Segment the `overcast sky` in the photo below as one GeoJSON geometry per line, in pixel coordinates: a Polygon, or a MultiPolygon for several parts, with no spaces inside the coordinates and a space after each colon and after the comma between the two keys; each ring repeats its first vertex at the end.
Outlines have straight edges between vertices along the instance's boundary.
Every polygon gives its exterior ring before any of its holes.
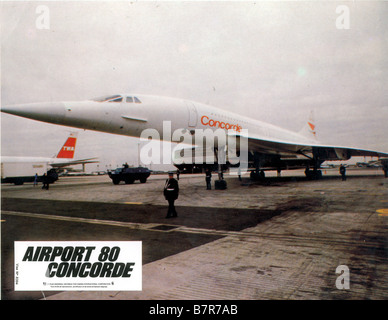
{"type": "MultiPolygon", "coordinates": [[[[1,2],[1,103],[6,104],[63,100],[79,100],[115,93],[143,93],[183,98],[213,105],[217,107],[298,131],[308,119],[310,111],[314,109],[318,139],[325,143],[370,149],[388,152],[388,19],[388,3],[376,1],[322,2],[220,2],[216,1],[154,2],[82,2],[10,2],[1,2]],[[48,7],[50,20],[49,29],[38,29],[35,24],[41,15],[35,11],[39,4],[48,7]],[[349,9],[349,28],[339,29],[337,23],[347,23],[343,10],[335,12],[341,4],[349,9]]],[[[76,158],[100,156],[102,170],[107,164],[116,165],[125,162],[137,164],[137,139],[46,124],[1,113],[2,155],[35,156],[52,156],[60,149],[70,130],[79,132],[76,158]]]]}

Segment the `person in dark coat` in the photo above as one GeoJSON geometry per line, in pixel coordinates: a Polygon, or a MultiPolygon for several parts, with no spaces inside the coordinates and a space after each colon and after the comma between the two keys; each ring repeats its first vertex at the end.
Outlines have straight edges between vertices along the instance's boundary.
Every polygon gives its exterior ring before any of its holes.
{"type": "Polygon", "coordinates": [[[346,179],[346,168],[342,163],[339,170],[339,171],[342,177],[342,181],[345,181],[346,179]]]}
{"type": "Polygon", "coordinates": [[[42,182],[43,184],[42,189],[50,190],[49,189],[49,182],[50,184],[49,178],[45,172],[42,178],[42,182]]]}
{"type": "Polygon", "coordinates": [[[210,169],[207,169],[206,174],[206,179],[205,177],[207,188],[207,190],[211,190],[211,180],[212,174],[210,169]]]}
{"type": "Polygon", "coordinates": [[[179,192],[179,187],[178,182],[177,180],[173,178],[173,173],[169,171],[169,177],[166,181],[164,189],[164,195],[169,204],[168,210],[166,218],[178,217],[177,216],[177,214],[174,203],[177,198],[178,198],[179,192]]]}
{"type": "Polygon", "coordinates": [[[388,176],[388,160],[384,160],[386,161],[382,161],[382,165],[384,173],[385,178],[387,178],[388,176]]]}

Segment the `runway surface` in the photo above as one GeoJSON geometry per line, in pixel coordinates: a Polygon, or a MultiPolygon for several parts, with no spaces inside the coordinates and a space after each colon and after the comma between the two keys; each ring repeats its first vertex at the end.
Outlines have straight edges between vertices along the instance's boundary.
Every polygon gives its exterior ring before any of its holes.
{"type": "Polygon", "coordinates": [[[388,179],[383,177],[383,172],[377,169],[363,170],[348,170],[348,179],[342,182],[337,170],[325,170],[321,181],[306,180],[302,171],[284,172],[282,179],[270,174],[265,182],[253,182],[245,176],[241,182],[234,176],[225,175],[228,185],[227,190],[206,190],[204,175],[180,175],[180,195],[177,203],[178,218],[165,219],[167,204],[162,195],[165,176],[151,176],[146,184],[113,185],[108,176],[78,177],[62,177],[47,191],[28,183],[22,186],[2,185],[2,299],[201,299],[388,299],[388,213],[388,179]],[[28,241],[123,241],[140,240],[143,244],[143,290],[139,292],[122,291],[118,292],[14,292],[13,287],[13,242],[28,241]],[[340,290],[336,287],[338,265],[347,265],[350,271],[350,289],[340,290]]]}

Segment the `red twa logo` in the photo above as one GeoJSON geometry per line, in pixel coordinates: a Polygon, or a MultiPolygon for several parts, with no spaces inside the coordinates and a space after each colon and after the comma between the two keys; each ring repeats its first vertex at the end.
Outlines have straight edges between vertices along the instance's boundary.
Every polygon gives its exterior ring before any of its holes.
{"type": "Polygon", "coordinates": [[[74,157],[76,142],[77,139],[73,137],[69,137],[61,149],[57,156],[57,158],[63,158],[70,159],[74,157]]]}
{"type": "Polygon", "coordinates": [[[238,132],[240,132],[242,128],[242,127],[237,124],[233,124],[227,123],[220,121],[211,119],[210,120],[208,116],[202,116],[201,119],[201,123],[206,126],[207,125],[211,127],[217,127],[223,129],[229,130],[232,129],[238,132]]]}

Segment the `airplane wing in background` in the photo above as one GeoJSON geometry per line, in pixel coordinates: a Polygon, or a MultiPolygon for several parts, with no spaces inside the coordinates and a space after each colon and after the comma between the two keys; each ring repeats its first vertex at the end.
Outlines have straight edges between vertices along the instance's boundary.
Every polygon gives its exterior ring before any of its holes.
{"type": "Polygon", "coordinates": [[[98,158],[89,158],[87,159],[82,159],[70,161],[64,162],[56,162],[50,163],[50,166],[54,168],[63,168],[74,165],[82,164],[99,163],[98,158]]]}

